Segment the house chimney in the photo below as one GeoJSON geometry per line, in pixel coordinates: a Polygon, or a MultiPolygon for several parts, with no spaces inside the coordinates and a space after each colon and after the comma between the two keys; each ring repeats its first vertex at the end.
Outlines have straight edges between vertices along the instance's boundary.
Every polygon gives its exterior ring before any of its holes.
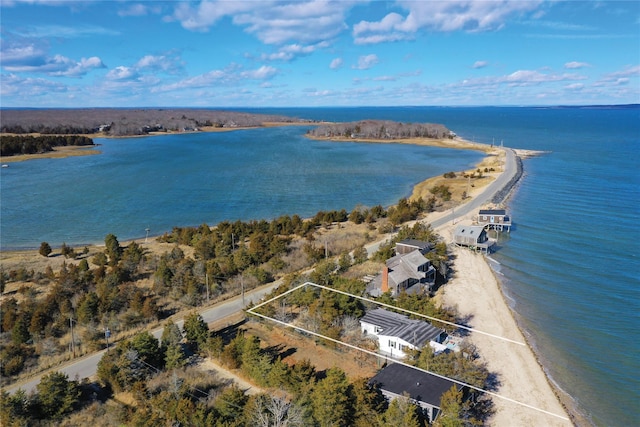
{"type": "Polygon", "coordinates": [[[381,292],[384,293],[388,291],[389,289],[388,278],[389,272],[389,268],[385,265],[383,268],[382,275],[381,292]]]}

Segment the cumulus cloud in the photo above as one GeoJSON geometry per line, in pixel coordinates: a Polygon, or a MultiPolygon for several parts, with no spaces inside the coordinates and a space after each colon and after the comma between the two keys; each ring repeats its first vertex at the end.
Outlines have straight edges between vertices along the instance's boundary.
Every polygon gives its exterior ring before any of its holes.
{"type": "Polygon", "coordinates": [[[52,57],[48,57],[25,55],[20,62],[15,57],[8,63],[3,63],[3,68],[8,71],[15,72],[25,72],[44,73],[53,76],[80,77],[94,69],[103,68],[107,68],[99,57],[82,58],[79,62],[61,55],[56,55],[52,57]]]}
{"type": "Polygon", "coordinates": [[[230,17],[235,25],[244,27],[247,32],[253,34],[264,43],[278,45],[287,43],[292,41],[305,44],[313,44],[323,41],[330,40],[346,29],[345,18],[346,11],[352,7],[352,3],[348,1],[331,2],[324,0],[311,0],[291,2],[268,1],[252,2],[213,0],[215,1],[203,0],[195,7],[186,2],[180,2],[176,7],[171,19],[179,21],[184,28],[194,31],[206,31],[224,17],[230,17]]]}
{"type": "Polygon", "coordinates": [[[283,46],[276,52],[271,54],[264,54],[260,56],[260,60],[275,61],[273,60],[290,61],[296,58],[310,55],[317,50],[323,48],[328,47],[328,43],[324,42],[310,45],[306,45],[297,43],[283,46]]]}
{"type": "Polygon", "coordinates": [[[472,66],[472,68],[476,69],[485,68],[488,64],[488,62],[486,61],[476,61],[472,66]]]}
{"type": "Polygon", "coordinates": [[[578,69],[591,66],[590,65],[590,64],[583,62],[571,61],[573,62],[568,62],[564,64],[564,68],[569,69],[578,69]]]}
{"type": "Polygon", "coordinates": [[[374,54],[370,54],[368,55],[360,56],[357,65],[355,65],[351,68],[363,70],[372,68],[375,65],[379,62],[378,56],[374,54]]]}
{"type": "Polygon", "coordinates": [[[468,31],[483,31],[500,29],[504,26],[509,17],[534,11],[539,7],[542,2],[538,0],[533,1],[507,0],[498,2],[465,0],[439,1],[429,1],[422,2],[401,0],[397,4],[408,12],[404,16],[395,12],[389,13],[379,21],[362,21],[353,26],[353,32],[355,44],[368,44],[409,39],[421,29],[446,32],[461,30],[468,31]]]}
{"type": "Polygon", "coordinates": [[[135,69],[131,67],[122,66],[118,66],[108,72],[106,76],[107,80],[114,80],[118,81],[129,80],[137,78],[139,75],[135,69]]]}
{"type": "Polygon", "coordinates": [[[341,58],[336,58],[332,60],[329,66],[330,69],[338,69],[342,67],[343,65],[343,59],[341,58]]]}

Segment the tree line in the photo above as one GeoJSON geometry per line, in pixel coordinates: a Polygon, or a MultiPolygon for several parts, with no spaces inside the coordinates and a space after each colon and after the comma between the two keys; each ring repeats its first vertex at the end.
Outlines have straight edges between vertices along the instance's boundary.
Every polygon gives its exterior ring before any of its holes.
{"type": "Polygon", "coordinates": [[[329,138],[341,138],[388,139],[423,138],[441,139],[442,138],[452,138],[453,134],[444,126],[440,124],[424,123],[406,123],[378,120],[364,120],[364,121],[341,123],[327,124],[320,125],[309,130],[307,134],[314,137],[329,138]]]}
{"type": "Polygon", "coordinates": [[[37,154],[52,151],[54,147],[63,146],[87,146],[94,145],[93,140],[88,137],[77,135],[43,135],[39,136],[23,135],[0,135],[0,156],[9,156],[23,154],[37,154]]]}
{"type": "MultiPolygon", "coordinates": [[[[98,383],[93,385],[68,379],[67,375],[56,372],[44,376],[35,392],[28,394],[21,390],[11,395],[3,391],[0,395],[0,414],[9,426],[32,425],[47,425],[64,420],[71,424],[101,419],[105,425],[176,425],[232,427],[277,426],[351,426],[370,427],[394,425],[405,427],[427,426],[428,420],[406,395],[388,403],[378,385],[370,383],[367,378],[351,378],[338,366],[320,372],[306,359],[292,363],[284,363],[278,349],[261,346],[261,340],[238,329],[234,336],[226,336],[224,331],[210,331],[200,315],[194,312],[185,319],[183,331],[170,321],[166,322],[160,341],[147,332],[139,333],[105,353],[98,366],[98,383]],[[249,396],[234,385],[228,385],[211,375],[204,375],[194,364],[200,356],[214,357],[226,367],[238,371],[265,391],[249,396]],[[123,391],[129,392],[133,400],[127,404],[105,405],[104,398],[123,391]],[[90,397],[91,392],[102,397],[96,400],[90,397]]],[[[461,395],[453,389],[443,396],[442,409],[447,415],[446,424],[438,421],[434,425],[461,425],[466,414],[461,395]]]]}

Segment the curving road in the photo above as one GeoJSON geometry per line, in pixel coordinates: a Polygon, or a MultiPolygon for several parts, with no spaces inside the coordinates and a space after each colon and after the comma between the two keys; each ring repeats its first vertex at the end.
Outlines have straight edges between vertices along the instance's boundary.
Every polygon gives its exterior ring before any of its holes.
{"type": "MultiPolygon", "coordinates": [[[[498,192],[507,186],[517,172],[517,166],[515,152],[511,149],[505,147],[506,155],[505,168],[503,173],[494,181],[485,188],[481,193],[466,204],[456,207],[455,210],[431,222],[433,229],[437,228],[458,217],[466,215],[473,211],[478,209],[489,200],[498,192]]],[[[31,379],[16,383],[4,389],[10,393],[23,389],[28,393],[35,389],[40,380],[41,376],[49,372],[56,371],[67,374],[69,379],[81,379],[95,376],[98,363],[106,350],[104,350],[73,361],[63,366],[41,373],[31,379]]],[[[244,308],[243,303],[258,302],[275,288],[281,284],[281,279],[274,282],[255,289],[245,294],[244,298],[239,296],[215,305],[200,312],[205,322],[209,324],[222,319],[238,312],[244,308]]],[[[370,254],[376,252],[380,244],[388,239],[367,246],[367,250],[370,254]]],[[[151,332],[159,340],[163,330],[163,326],[151,332]]],[[[181,329],[183,325],[183,318],[175,322],[181,329]]]]}

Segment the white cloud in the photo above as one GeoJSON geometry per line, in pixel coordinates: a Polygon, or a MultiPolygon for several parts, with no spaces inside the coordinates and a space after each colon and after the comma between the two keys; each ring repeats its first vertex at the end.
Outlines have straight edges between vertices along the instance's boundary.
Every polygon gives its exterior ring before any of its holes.
{"type": "Polygon", "coordinates": [[[206,73],[184,79],[177,82],[160,86],[152,89],[153,92],[164,92],[194,88],[206,88],[212,86],[229,86],[233,85],[238,86],[251,80],[264,81],[268,80],[275,76],[278,72],[276,68],[269,66],[262,66],[253,70],[244,70],[242,66],[234,63],[221,70],[213,70],[206,73]]]}
{"type": "Polygon", "coordinates": [[[351,68],[359,69],[362,70],[369,69],[375,65],[379,62],[378,56],[374,54],[370,54],[368,55],[360,56],[357,65],[355,65],[351,68]]]}
{"type": "Polygon", "coordinates": [[[106,76],[107,80],[114,80],[118,81],[129,80],[137,78],[139,75],[135,69],[131,67],[122,66],[118,66],[108,72],[106,76]]]}
{"type": "Polygon", "coordinates": [[[590,64],[583,62],[572,61],[564,64],[564,68],[569,69],[578,69],[591,66],[590,65],[590,64]]]}
{"type": "Polygon", "coordinates": [[[487,61],[476,61],[472,66],[472,68],[477,69],[484,68],[489,65],[487,61]]]}
{"type": "Polygon", "coordinates": [[[352,7],[353,3],[349,1],[308,0],[291,2],[267,1],[254,2],[214,0],[203,0],[195,7],[188,3],[181,2],[176,6],[172,19],[179,21],[184,28],[194,31],[206,31],[224,17],[230,17],[235,25],[244,27],[247,32],[253,34],[264,43],[278,45],[293,42],[305,44],[312,44],[330,40],[346,29],[345,14],[352,7]]]}
{"type": "Polygon", "coordinates": [[[159,5],[150,6],[149,4],[136,3],[130,4],[123,8],[118,11],[118,15],[122,17],[126,17],[133,16],[131,17],[141,16],[145,16],[151,14],[157,14],[161,13],[162,9],[159,5]]]}
{"type": "Polygon", "coordinates": [[[273,60],[290,61],[299,57],[307,56],[319,49],[328,47],[328,43],[324,42],[310,45],[305,45],[296,43],[283,46],[276,53],[260,55],[261,60],[275,61],[273,60]]]}
{"type": "Polygon", "coordinates": [[[67,86],[61,83],[39,78],[24,78],[12,73],[7,74],[2,74],[0,80],[0,96],[6,97],[11,96],[19,96],[24,99],[40,96],[54,92],[58,93],[67,91],[68,90],[67,86]]]}
{"type": "Polygon", "coordinates": [[[355,44],[368,44],[409,39],[415,33],[422,29],[445,32],[462,30],[467,31],[482,31],[493,30],[502,28],[510,17],[534,11],[543,3],[539,0],[531,1],[512,0],[494,1],[454,0],[450,1],[427,1],[423,2],[404,0],[397,2],[399,6],[408,11],[405,17],[395,12],[389,13],[379,21],[362,21],[353,26],[353,32],[355,44]]]}
{"type": "Polygon", "coordinates": [[[106,67],[99,57],[82,58],[79,62],[61,55],[56,55],[53,57],[32,56],[28,55],[29,50],[26,50],[26,55],[22,57],[22,61],[18,61],[14,55],[13,61],[8,64],[3,62],[3,68],[12,72],[27,72],[44,73],[53,76],[79,77],[87,74],[90,70],[106,67]]]}
{"type": "Polygon", "coordinates": [[[336,58],[332,60],[329,66],[329,68],[334,70],[337,69],[341,68],[343,65],[343,59],[341,58],[336,58]]]}

